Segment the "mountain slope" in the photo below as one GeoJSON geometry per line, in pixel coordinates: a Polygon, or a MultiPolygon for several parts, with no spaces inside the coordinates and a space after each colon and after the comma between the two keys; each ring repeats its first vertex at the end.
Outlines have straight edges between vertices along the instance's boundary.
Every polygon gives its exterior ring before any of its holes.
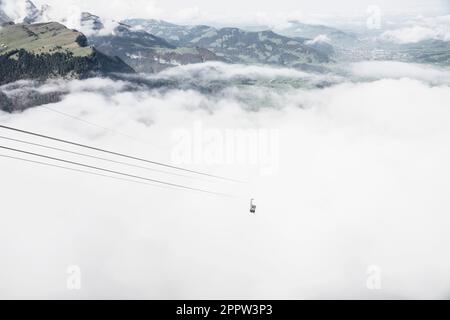
{"type": "Polygon", "coordinates": [[[181,26],[158,20],[149,20],[135,19],[133,20],[126,20],[125,22],[166,39],[174,45],[203,47],[213,52],[227,61],[235,63],[254,63],[278,65],[294,67],[300,66],[304,64],[319,64],[329,62],[330,59],[328,54],[304,43],[308,39],[295,39],[283,36],[270,31],[251,32],[236,28],[226,28],[218,29],[207,26],[181,26]]]}
{"type": "Polygon", "coordinates": [[[0,9],[0,27],[3,24],[10,22],[11,20],[6,14],[3,10],[0,9]]]}
{"type": "MultiPolygon", "coordinates": [[[[30,24],[35,23],[42,22],[46,19],[44,17],[45,13],[45,10],[49,7],[45,5],[39,10],[31,0],[27,0],[20,3],[21,10],[18,10],[21,12],[21,16],[16,16],[14,19],[15,22],[18,22],[30,24]]],[[[0,25],[3,23],[13,21],[4,11],[0,10],[0,25]]],[[[0,6],[1,7],[3,1],[0,0],[0,6]]]]}
{"type": "Polygon", "coordinates": [[[439,65],[450,66],[450,41],[430,40],[426,40],[420,42],[416,44],[404,45],[403,47],[404,49],[412,59],[410,59],[414,62],[425,63],[429,63],[439,65]]]}
{"type": "Polygon", "coordinates": [[[125,23],[138,28],[146,31],[150,33],[168,40],[171,43],[175,45],[184,45],[189,44],[192,40],[210,32],[214,32],[217,30],[215,28],[203,25],[193,26],[185,26],[173,24],[162,20],[148,19],[129,19],[124,21],[125,23]]]}
{"type": "Polygon", "coordinates": [[[393,60],[416,63],[422,63],[446,66],[450,66],[450,41],[434,40],[425,40],[414,43],[393,43],[389,41],[385,41],[384,39],[378,39],[375,43],[376,47],[384,49],[378,49],[378,53],[377,60],[393,60]]]}
{"type": "MultiPolygon", "coordinates": [[[[95,33],[89,37],[90,43],[100,50],[108,54],[118,56],[131,66],[138,72],[158,72],[169,67],[194,63],[199,63],[207,61],[220,61],[221,59],[211,52],[205,49],[199,48],[189,48],[179,47],[169,43],[165,40],[143,30],[137,30],[126,24],[120,23],[111,34],[104,35],[100,32],[95,33]]],[[[94,30],[99,31],[103,30],[103,25],[99,17],[84,12],[82,21],[85,26],[94,26],[94,30]]]]}
{"type": "Polygon", "coordinates": [[[277,32],[287,37],[302,38],[315,39],[322,36],[328,38],[330,43],[334,46],[340,47],[341,46],[345,46],[353,44],[359,39],[354,34],[348,33],[335,28],[322,25],[314,25],[302,23],[298,21],[290,21],[288,26],[282,29],[277,29],[277,32]]]}
{"type": "Polygon", "coordinates": [[[94,74],[104,74],[114,72],[133,73],[133,69],[118,58],[110,57],[87,45],[87,39],[82,33],[69,29],[58,23],[51,23],[7,25],[0,30],[0,85],[22,79],[45,79],[57,77],[74,78],[84,78],[94,74]]]}
{"type": "Polygon", "coordinates": [[[87,28],[88,30],[97,31],[104,29],[104,25],[99,16],[94,15],[88,12],[82,12],[81,14],[80,21],[82,26],[87,28]]]}
{"type": "Polygon", "coordinates": [[[281,36],[271,31],[251,32],[247,32],[237,28],[224,28],[216,31],[209,31],[199,37],[190,40],[190,44],[196,44],[200,46],[208,48],[232,62],[255,63],[273,64],[287,66],[295,66],[299,64],[310,63],[320,63],[329,62],[329,57],[312,48],[305,45],[301,42],[287,37],[281,36]]]}
{"type": "Polygon", "coordinates": [[[33,2],[29,0],[25,0],[25,5],[26,15],[23,20],[23,23],[27,23],[30,24],[39,22],[41,20],[43,12],[37,8],[33,2]]]}

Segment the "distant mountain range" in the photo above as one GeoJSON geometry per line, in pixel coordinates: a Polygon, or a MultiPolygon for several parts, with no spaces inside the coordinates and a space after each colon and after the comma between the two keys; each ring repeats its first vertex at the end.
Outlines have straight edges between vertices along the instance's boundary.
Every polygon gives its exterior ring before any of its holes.
{"type": "MultiPolygon", "coordinates": [[[[98,75],[108,75],[139,72],[152,73],[176,66],[209,61],[219,61],[233,63],[273,65],[320,71],[321,66],[331,61],[333,47],[328,43],[300,37],[292,38],[269,31],[247,31],[237,28],[226,28],[218,29],[207,26],[181,26],[162,21],[150,20],[129,20],[122,22],[115,22],[113,28],[98,16],[85,12],[80,15],[81,30],[86,30],[86,35],[76,30],[69,29],[61,23],[48,21],[46,5],[38,9],[31,1],[27,0],[25,14],[16,25],[9,16],[0,10],[0,22],[3,26],[0,30],[0,86],[5,85],[9,87],[19,80],[45,80],[58,78],[71,79],[81,79],[98,75]]],[[[10,111],[20,110],[36,105],[58,101],[62,93],[43,93],[33,91],[27,95],[11,95],[15,90],[4,93],[0,87],[0,109],[10,111]]]]}
{"type": "Polygon", "coordinates": [[[350,45],[354,45],[359,40],[357,35],[340,30],[329,26],[308,24],[302,23],[298,21],[289,21],[287,25],[283,28],[277,30],[277,32],[285,36],[295,38],[306,38],[314,40],[320,37],[325,38],[332,45],[336,47],[341,47],[350,45]]]}
{"type": "MultiPolygon", "coordinates": [[[[446,66],[450,65],[450,41],[427,40],[416,43],[402,44],[388,41],[380,36],[383,31],[354,33],[322,25],[311,25],[292,20],[281,28],[271,29],[260,25],[250,28],[220,28],[204,25],[185,26],[153,19],[130,19],[119,22],[106,20],[87,12],[81,13],[75,24],[79,30],[68,29],[65,25],[75,22],[64,20],[54,23],[49,17],[51,11],[47,5],[37,9],[31,0],[26,0],[24,14],[21,18],[11,17],[0,9],[0,109],[11,112],[42,104],[58,101],[64,93],[60,92],[43,93],[38,90],[31,90],[22,94],[18,80],[36,80],[36,84],[51,79],[81,79],[97,75],[122,78],[121,73],[154,73],[175,66],[214,61],[252,65],[266,65],[326,73],[332,69],[327,66],[333,62],[346,63],[367,60],[390,60],[419,63],[427,63],[446,66]]],[[[158,81],[144,84],[149,87],[160,86],[170,86],[183,87],[183,81],[174,83],[158,81]]],[[[142,83],[142,77],[123,76],[142,83]]],[[[209,85],[199,87],[210,89],[209,85]]]]}
{"type": "Polygon", "coordinates": [[[89,13],[82,13],[82,24],[85,26],[92,26],[94,31],[99,31],[88,37],[90,43],[103,52],[110,55],[118,56],[137,71],[151,73],[160,71],[173,66],[210,61],[222,61],[222,59],[209,50],[199,47],[185,47],[173,45],[161,38],[142,30],[137,30],[126,24],[120,23],[115,27],[112,33],[104,35],[101,31],[105,28],[100,18],[89,13]]]}
{"type": "MultiPolygon", "coordinates": [[[[182,65],[212,61],[220,61],[232,63],[257,64],[291,67],[311,70],[331,61],[333,47],[327,43],[311,42],[306,38],[291,38],[277,34],[272,31],[249,32],[238,28],[227,28],[217,29],[207,26],[197,26],[191,27],[177,25],[162,21],[150,20],[129,20],[117,23],[116,27],[111,32],[106,32],[105,24],[102,18],[87,12],[83,12],[80,18],[81,26],[91,31],[87,33],[88,42],[98,51],[110,56],[117,56],[136,71],[149,73],[158,72],[167,68],[182,65]]],[[[39,10],[30,0],[26,1],[26,15],[23,19],[23,23],[28,24],[45,21],[46,5],[39,10]]]]}
{"type": "Polygon", "coordinates": [[[301,68],[310,65],[320,64],[330,62],[330,55],[333,51],[332,47],[328,45],[321,48],[313,45],[308,45],[308,38],[291,38],[280,35],[269,30],[253,32],[237,28],[225,28],[217,29],[213,27],[203,25],[193,26],[182,26],[158,20],[129,19],[123,22],[132,26],[136,29],[142,30],[165,39],[171,44],[176,46],[193,47],[203,47],[213,52],[224,60],[231,63],[263,64],[301,68]]]}
{"type": "Polygon", "coordinates": [[[437,64],[446,66],[450,66],[450,42],[446,41],[434,40],[426,40],[416,44],[402,45],[404,51],[408,52],[412,62],[421,63],[426,63],[437,64]],[[427,50],[423,50],[424,47],[427,50]]]}

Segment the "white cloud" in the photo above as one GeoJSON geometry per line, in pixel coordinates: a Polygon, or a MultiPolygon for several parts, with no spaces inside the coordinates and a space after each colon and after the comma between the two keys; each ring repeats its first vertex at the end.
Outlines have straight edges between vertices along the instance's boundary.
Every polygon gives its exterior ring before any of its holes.
{"type": "Polygon", "coordinates": [[[416,26],[414,27],[404,28],[396,30],[390,31],[385,32],[382,36],[383,39],[388,41],[395,42],[403,44],[410,43],[417,43],[426,40],[439,40],[448,41],[450,38],[450,32],[446,32],[426,27],[416,26]]]}
{"type": "MultiPolygon", "coordinates": [[[[161,13],[168,15],[191,8],[198,8],[213,15],[222,14],[226,14],[229,16],[241,16],[254,13],[258,11],[271,13],[284,12],[292,12],[299,10],[309,14],[329,14],[334,15],[355,14],[364,15],[368,6],[373,5],[373,1],[369,0],[343,0],[338,3],[330,0],[318,0],[313,2],[306,0],[301,0],[294,2],[290,0],[282,0],[275,3],[268,1],[242,1],[232,0],[221,3],[204,0],[197,0],[188,2],[177,0],[167,0],[163,1],[155,0],[151,1],[139,0],[132,0],[127,2],[116,0],[110,1],[106,0],[102,0],[94,2],[85,0],[67,0],[63,1],[49,0],[45,0],[52,5],[56,5],[60,2],[65,5],[69,4],[77,4],[81,6],[89,6],[98,10],[103,14],[123,14],[130,16],[142,17],[150,14],[161,13]]],[[[378,0],[376,4],[383,8],[383,12],[389,13],[394,12],[402,14],[409,12],[419,12],[426,14],[430,11],[434,12],[447,8],[445,1],[439,0],[398,0],[394,1],[384,0],[378,0]]],[[[44,0],[35,0],[42,3],[44,0]]]]}
{"type": "Polygon", "coordinates": [[[15,22],[22,22],[23,18],[27,17],[27,12],[28,5],[26,0],[4,1],[0,1],[0,5],[4,12],[15,22]]]}
{"type": "Polygon", "coordinates": [[[251,78],[262,78],[271,79],[280,77],[295,78],[310,78],[316,76],[305,72],[290,68],[280,68],[263,66],[231,64],[227,64],[216,62],[210,62],[203,64],[193,64],[182,66],[175,68],[168,69],[163,72],[156,75],[149,75],[154,78],[163,77],[195,77],[207,80],[229,80],[235,77],[242,77],[247,76],[251,78]]]}
{"type": "MultiPolygon", "coordinates": [[[[373,1],[348,0],[337,2],[329,0],[309,1],[303,0],[294,2],[290,0],[286,0],[279,2],[228,1],[223,3],[199,0],[189,2],[177,0],[154,1],[142,0],[123,1],[119,0],[100,0],[96,1],[80,0],[35,0],[37,7],[48,3],[52,8],[56,17],[67,16],[68,8],[77,7],[82,11],[88,11],[109,20],[119,20],[127,18],[149,18],[162,19],[182,23],[206,23],[218,25],[227,25],[232,24],[249,25],[262,24],[274,27],[281,26],[291,19],[299,19],[304,22],[325,23],[333,23],[336,18],[347,20],[351,17],[357,17],[364,22],[366,18],[366,9],[373,1]]],[[[433,15],[440,14],[448,8],[444,0],[416,0],[412,1],[400,0],[395,1],[379,0],[377,4],[387,13],[395,13],[403,15],[412,13],[416,14],[433,15]]],[[[9,6],[14,6],[25,0],[2,0],[9,6]]]]}
{"type": "Polygon", "coordinates": [[[330,38],[326,35],[319,35],[313,39],[306,42],[306,44],[311,45],[319,43],[329,43],[331,42],[330,38]]]}
{"type": "Polygon", "coordinates": [[[399,79],[406,78],[413,79],[436,85],[444,84],[446,85],[450,85],[450,81],[449,77],[450,71],[448,68],[438,68],[421,64],[416,64],[391,61],[376,61],[372,62],[363,62],[355,63],[350,65],[350,70],[353,75],[357,77],[367,78],[373,80],[385,78],[394,79],[399,79]]]}
{"type": "Polygon", "coordinates": [[[406,26],[396,29],[387,31],[382,34],[381,39],[388,41],[402,44],[413,43],[417,43],[426,40],[433,40],[450,41],[450,16],[441,16],[439,17],[427,18],[421,17],[408,21],[406,26]]]}
{"type": "MultiPolygon", "coordinates": [[[[248,188],[229,188],[246,197],[238,201],[147,187],[0,159],[2,169],[0,243],[0,296],[4,298],[236,298],[441,298],[447,298],[450,289],[449,229],[450,150],[449,146],[450,88],[446,85],[434,86],[428,80],[430,71],[411,66],[416,72],[403,79],[379,79],[361,83],[347,82],[324,89],[310,90],[286,86],[281,89],[268,86],[229,86],[220,94],[206,94],[196,90],[158,90],[126,91],[126,82],[98,79],[58,84],[72,91],[65,100],[51,107],[147,140],[148,145],[62,116],[42,108],[31,109],[21,114],[0,114],[0,123],[53,135],[162,161],[170,160],[171,133],[178,128],[188,128],[199,119],[206,126],[221,130],[231,128],[274,128],[280,130],[280,175],[263,178],[254,174],[248,188]],[[366,290],[366,270],[369,265],[379,265],[383,271],[383,290],[377,293],[366,290]],[[78,264],[82,272],[82,291],[66,291],[66,266],[78,264]],[[277,108],[262,108],[257,112],[245,112],[253,97],[270,95],[277,108]],[[257,216],[249,216],[247,196],[256,197],[258,204],[257,216]],[[167,149],[153,148],[152,143],[167,149]]],[[[215,68],[198,66],[172,69],[162,79],[197,78],[198,74],[214,83],[248,73],[225,65],[215,68]]],[[[247,168],[236,166],[196,168],[224,175],[246,177],[250,174],[247,168]]],[[[295,82],[303,73],[257,68],[248,76],[258,77],[277,72],[295,82]]],[[[375,76],[376,65],[364,65],[364,74],[375,76]]],[[[389,65],[404,73],[402,65],[389,65]]]]}

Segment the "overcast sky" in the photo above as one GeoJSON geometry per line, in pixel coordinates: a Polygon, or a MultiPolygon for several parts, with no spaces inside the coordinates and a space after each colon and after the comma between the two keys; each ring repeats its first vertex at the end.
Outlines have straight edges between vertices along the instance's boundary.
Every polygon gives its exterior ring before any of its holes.
{"type": "Polygon", "coordinates": [[[247,20],[251,21],[260,16],[267,18],[272,16],[276,19],[285,16],[289,18],[305,18],[320,15],[335,15],[364,16],[369,5],[378,5],[383,12],[387,14],[395,13],[404,14],[421,14],[426,15],[445,14],[449,12],[450,5],[448,0],[342,0],[338,1],[330,0],[280,0],[276,1],[268,0],[252,0],[248,1],[236,0],[221,1],[201,0],[161,0],[99,0],[95,1],[81,0],[34,0],[39,5],[47,3],[61,11],[70,10],[71,5],[79,6],[81,10],[91,12],[107,18],[113,18],[117,19],[134,17],[147,18],[157,18],[181,21],[195,21],[195,22],[219,19],[226,20],[247,20]]]}

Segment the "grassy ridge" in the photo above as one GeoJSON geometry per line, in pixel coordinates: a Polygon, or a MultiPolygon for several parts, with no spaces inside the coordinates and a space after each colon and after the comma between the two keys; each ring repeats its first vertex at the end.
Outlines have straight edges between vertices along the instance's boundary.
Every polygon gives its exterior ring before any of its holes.
{"type": "Polygon", "coordinates": [[[63,53],[70,53],[77,57],[85,57],[93,55],[94,51],[91,47],[87,46],[87,42],[85,37],[82,33],[68,29],[59,23],[51,22],[30,25],[24,24],[8,25],[0,29],[0,54],[6,54],[9,52],[23,49],[31,53],[38,54],[54,53],[58,52],[63,53]]]}

